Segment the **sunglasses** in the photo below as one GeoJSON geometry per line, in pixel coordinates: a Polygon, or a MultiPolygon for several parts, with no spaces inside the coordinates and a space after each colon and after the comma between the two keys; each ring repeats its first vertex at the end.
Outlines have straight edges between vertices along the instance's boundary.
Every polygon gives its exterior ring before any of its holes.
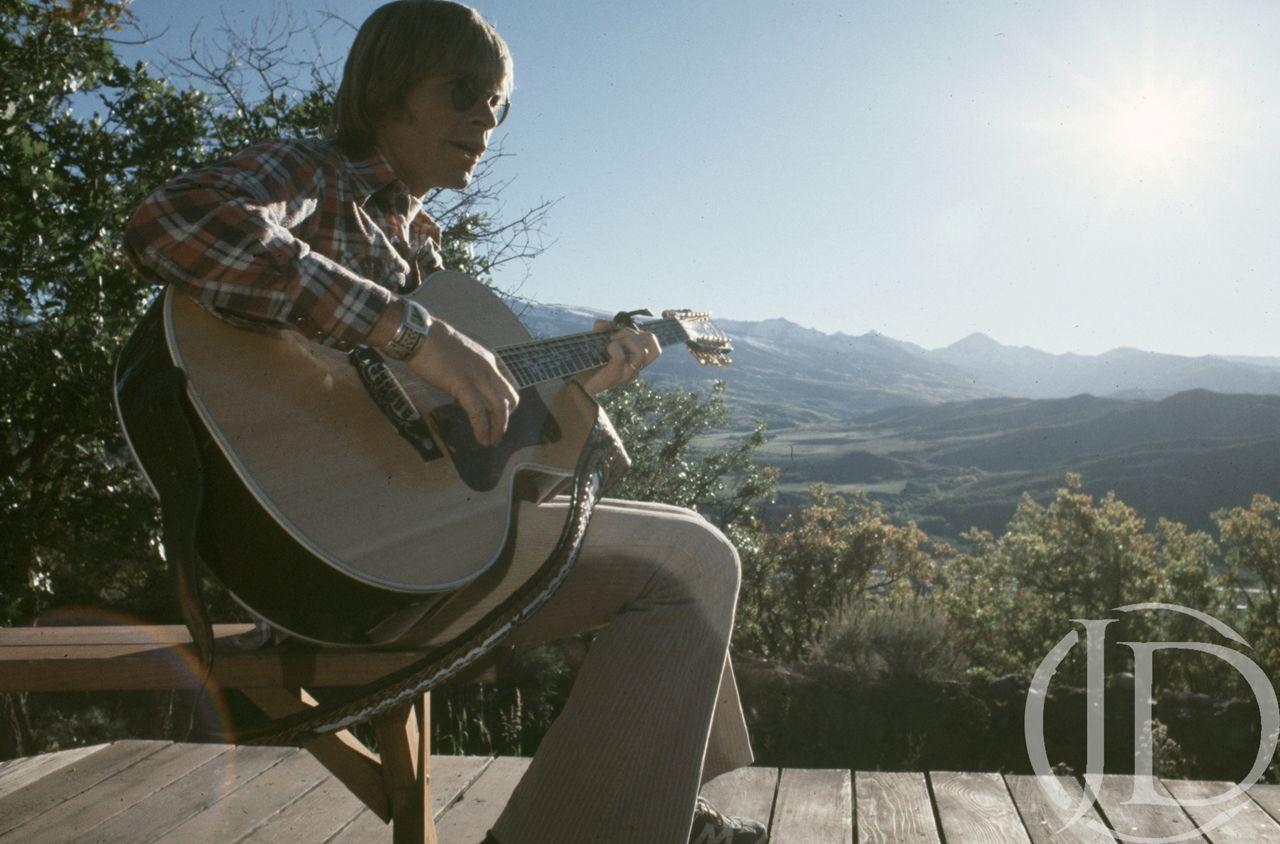
{"type": "Polygon", "coordinates": [[[451,104],[457,112],[464,113],[470,111],[477,101],[487,97],[487,104],[495,115],[497,124],[501,124],[507,117],[511,103],[510,99],[500,93],[491,93],[488,87],[482,85],[471,77],[460,77],[452,82],[450,89],[451,104]]]}

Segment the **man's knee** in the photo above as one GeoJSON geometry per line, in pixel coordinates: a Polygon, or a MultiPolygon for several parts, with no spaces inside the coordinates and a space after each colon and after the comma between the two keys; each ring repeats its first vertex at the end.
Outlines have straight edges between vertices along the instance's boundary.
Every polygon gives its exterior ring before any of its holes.
{"type": "Polygon", "coordinates": [[[741,566],[739,556],[734,546],[718,528],[690,511],[693,518],[682,521],[680,530],[672,532],[672,540],[675,547],[673,558],[677,571],[672,573],[686,586],[708,600],[726,599],[732,602],[736,599],[741,581],[741,566]]]}

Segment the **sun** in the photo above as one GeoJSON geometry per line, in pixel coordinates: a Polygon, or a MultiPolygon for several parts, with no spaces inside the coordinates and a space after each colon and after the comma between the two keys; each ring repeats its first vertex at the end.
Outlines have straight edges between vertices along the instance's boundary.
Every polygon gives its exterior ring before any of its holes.
{"type": "Polygon", "coordinates": [[[1162,45],[1148,32],[1139,46],[1127,51],[1066,58],[1042,44],[1032,45],[1054,74],[1055,86],[1042,90],[1023,123],[1034,135],[1041,160],[1054,169],[1069,162],[1071,183],[1101,198],[1112,197],[1117,205],[1130,205],[1135,201],[1165,202],[1171,198],[1189,208],[1198,203],[1198,194],[1222,167],[1230,152],[1245,142],[1239,97],[1224,66],[1182,43],[1162,45]]]}
{"type": "Polygon", "coordinates": [[[1207,96],[1203,86],[1194,86],[1188,89],[1163,91],[1147,88],[1136,93],[1109,97],[1109,106],[1100,117],[1098,127],[1113,155],[1130,168],[1152,168],[1173,169],[1185,167],[1194,156],[1195,148],[1203,139],[1207,96]]]}

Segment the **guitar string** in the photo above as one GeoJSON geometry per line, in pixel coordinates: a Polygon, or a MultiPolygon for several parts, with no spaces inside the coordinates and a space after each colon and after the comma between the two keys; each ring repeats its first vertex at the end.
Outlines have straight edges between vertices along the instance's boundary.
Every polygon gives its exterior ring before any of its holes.
{"type": "MultiPolygon", "coordinates": [[[[607,345],[608,332],[587,332],[582,334],[525,342],[497,348],[494,352],[522,382],[527,378],[534,378],[534,384],[594,368],[605,361],[601,356],[607,345]]],[[[675,327],[675,320],[659,320],[642,326],[658,335],[661,345],[672,345],[681,339],[678,333],[668,330],[675,327]]],[[[524,382],[521,387],[532,385],[524,382]]]]}
{"type": "MultiPolygon", "coordinates": [[[[587,346],[595,347],[602,352],[607,345],[608,332],[587,332],[579,334],[524,342],[496,348],[493,350],[516,379],[516,388],[520,389],[551,381],[594,368],[604,362],[597,357],[588,356],[591,350],[587,346]],[[566,370],[554,365],[565,350],[577,350],[583,355],[575,366],[566,370]]],[[[680,332],[667,330],[678,328],[678,320],[664,319],[641,325],[646,330],[654,330],[663,346],[672,345],[683,340],[680,332]]],[[[415,379],[403,379],[400,383],[415,404],[429,403],[431,399],[438,400],[439,391],[415,379]]]]}
{"type": "MultiPolygon", "coordinates": [[[[579,343],[585,340],[595,341],[608,336],[610,332],[585,332],[577,334],[567,335],[553,338],[530,340],[495,348],[495,353],[500,353],[579,343]]],[[[664,332],[669,338],[676,335],[667,333],[668,329],[675,327],[677,321],[673,319],[664,319],[640,325],[645,331],[664,332]]]]}
{"type": "MultiPolygon", "coordinates": [[[[561,351],[584,356],[602,349],[607,345],[608,332],[592,332],[583,334],[522,343],[496,348],[493,352],[505,360],[527,359],[531,356],[544,356],[557,354],[561,351]]],[[[669,330],[675,327],[674,324],[663,324],[651,323],[644,326],[646,330],[652,330],[663,345],[671,345],[683,339],[680,332],[669,330]]],[[[599,358],[584,357],[583,364],[599,365],[599,358]]],[[[675,321],[660,321],[666,323],[675,321]]]]}

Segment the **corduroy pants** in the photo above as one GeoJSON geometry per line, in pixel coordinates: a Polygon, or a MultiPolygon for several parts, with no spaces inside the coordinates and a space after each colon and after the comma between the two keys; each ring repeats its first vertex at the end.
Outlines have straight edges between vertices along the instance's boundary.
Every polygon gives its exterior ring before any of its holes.
{"type": "MultiPolygon", "coordinates": [[[[501,844],[623,844],[686,844],[699,785],[723,772],[751,763],[753,757],[728,652],[740,579],[738,555],[723,534],[695,512],[665,505],[604,499],[596,507],[579,557],[566,580],[548,603],[514,633],[511,644],[529,645],[585,631],[598,630],[563,710],[548,732],[493,830],[501,844]]],[[[429,642],[442,641],[480,616],[527,577],[559,535],[567,506],[557,499],[541,506],[525,505],[520,514],[519,545],[510,566],[481,577],[434,620],[429,642]]]]}

